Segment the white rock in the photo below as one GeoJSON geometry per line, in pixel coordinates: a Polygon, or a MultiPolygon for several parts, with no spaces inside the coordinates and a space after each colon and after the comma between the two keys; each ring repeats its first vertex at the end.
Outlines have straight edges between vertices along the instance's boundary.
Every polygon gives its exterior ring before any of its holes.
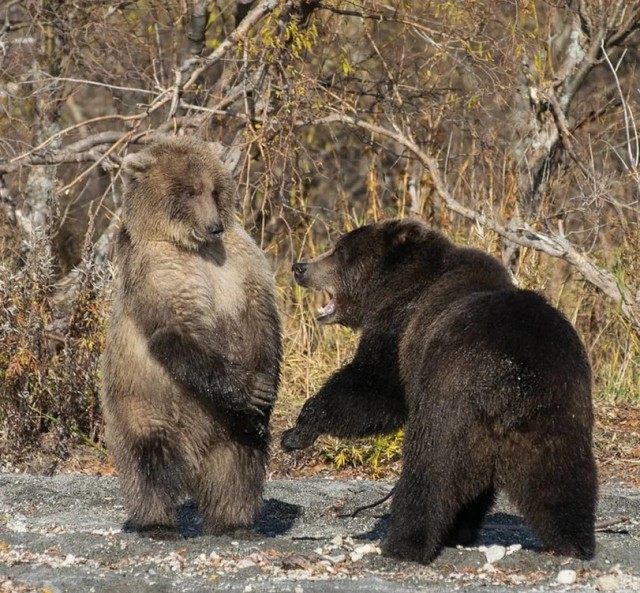
{"type": "Polygon", "coordinates": [[[575,570],[568,569],[564,569],[559,571],[558,575],[556,577],[556,583],[564,585],[570,585],[575,583],[577,579],[577,574],[575,570]]]}
{"type": "Polygon", "coordinates": [[[596,581],[595,586],[598,591],[613,591],[619,588],[619,582],[617,577],[613,575],[604,575],[599,577],[596,581]]]}
{"type": "Polygon", "coordinates": [[[303,593],[304,590],[302,586],[298,585],[294,588],[294,593],[303,593]]]}
{"type": "Polygon", "coordinates": [[[324,549],[320,547],[313,549],[314,553],[315,553],[319,555],[322,555],[324,551],[324,549]]]}
{"type": "Polygon", "coordinates": [[[356,562],[362,559],[363,557],[363,555],[354,551],[355,552],[350,553],[350,559],[352,562],[356,562]]]}
{"type": "Polygon", "coordinates": [[[335,545],[336,546],[342,546],[343,544],[343,539],[341,535],[337,535],[331,540],[331,544],[335,545]]]}
{"type": "Polygon", "coordinates": [[[486,549],[485,554],[488,563],[491,564],[500,560],[506,555],[506,547],[499,545],[491,545],[486,549]]]}
{"type": "Polygon", "coordinates": [[[497,569],[491,564],[490,563],[486,563],[483,567],[482,570],[489,573],[496,573],[497,571],[497,569]]]}
{"type": "Polygon", "coordinates": [[[345,554],[335,554],[337,555],[327,556],[326,559],[329,560],[332,564],[336,564],[342,562],[343,562],[347,559],[345,554]]]}
{"type": "Polygon", "coordinates": [[[508,546],[506,550],[506,554],[509,555],[522,550],[522,545],[520,544],[513,544],[509,546],[508,546]]]}
{"type": "Polygon", "coordinates": [[[63,566],[71,566],[75,563],[76,559],[76,557],[72,554],[67,554],[67,555],[61,564],[63,566]]]}
{"type": "Polygon", "coordinates": [[[381,554],[381,549],[377,546],[373,544],[368,543],[368,544],[361,545],[354,548],[354,553],[359,554],[363,556],[369,554],[381,554]]]}
{"type": "Polygon", "coordinates": [[[23,533],[27,532],[27,528],[26,517],[20,515],[16,515],[6,523],[6,527],[11,531],[17,533],[23,533]]]}
{"type": "Polygon", "coordinates": [[[256,565],[255,562],[248,558],[247,558],[240,560],[237,565],[238,568],[243,569],[253,567],[256,565]]]}
{"type": "Polygon", "coordinates": [[[253,590],[251,585],[246,585],[243,591],[245,593],[251,593],[252,591],[253,590]]]}

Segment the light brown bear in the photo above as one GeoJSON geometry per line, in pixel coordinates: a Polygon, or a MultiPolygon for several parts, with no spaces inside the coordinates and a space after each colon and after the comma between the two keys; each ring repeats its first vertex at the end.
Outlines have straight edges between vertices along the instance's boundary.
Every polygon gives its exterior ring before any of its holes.
{"type": "Polygon", "coordinates": [[[282,347],[273,276],[264,254],[234,219],[234,187],[229,173],[218,157],[213,145],[192,137],[164,137],[139,153],[128,155],[121,164],[125,179],[122,223],[116,248],[118,286],[108,330],[102,369],[103,385],[102,398],[107,445],[112,452],[129,514],[127,527],[141,531],[162,525],[176,527],[178,509],[185,500],[194,499],[203,518],[202,533],[213,534],[250,526],[261,504],[269,440],[269,418],[278,388],[282,347]]]}

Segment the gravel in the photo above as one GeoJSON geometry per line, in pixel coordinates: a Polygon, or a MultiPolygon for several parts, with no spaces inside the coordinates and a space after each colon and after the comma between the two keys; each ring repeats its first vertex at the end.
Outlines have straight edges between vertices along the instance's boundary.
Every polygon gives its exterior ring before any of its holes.
{"type": "Polygon", "coordinates": [[[185,538],[165,532],[146,537],[121,531],[125,516],[116,479],[67,474],[48,477],[20,474],[0,474],[0,591],[64,593],[144,593],[226,591],[248,593],[361,593],[401,593],[418,590],[425,593],[456,590],[474,593],[561,591],[592,592],[599,591],[640,592],[640,490],[601,487],[597,557],[587,562],[545,554],[515,511],[502,498],[485,522],[480,541],[473,547],[446,548],[430,566],[399,562],[381,555],[379,543],[386,530],[388,502],[350,518],[349,511],[383,497],[392,488],[392,483],[363,480],[342,481],[330,479],[275,480],[267,483],[264,507],[252,533],[185,538]]]}

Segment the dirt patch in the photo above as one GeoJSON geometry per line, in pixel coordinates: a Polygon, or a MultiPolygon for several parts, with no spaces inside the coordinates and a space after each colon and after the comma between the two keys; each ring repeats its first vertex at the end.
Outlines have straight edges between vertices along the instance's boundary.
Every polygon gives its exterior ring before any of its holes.
{"type": "Polygon", "coordinates": [[[615,483],[624,486],[640,488],[640,406],[628,404],[598,404],[596,408],[596,422],[594,438],[596,455],[601,482],[615,483]]]}

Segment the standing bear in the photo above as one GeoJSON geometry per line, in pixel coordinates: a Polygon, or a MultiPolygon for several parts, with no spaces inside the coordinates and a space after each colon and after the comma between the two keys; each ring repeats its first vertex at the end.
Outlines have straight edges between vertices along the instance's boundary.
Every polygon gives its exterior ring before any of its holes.
{"type": "Polygon", "coordinates": [[[234,187],[229,173],[220,161],[213,145],[192,137],[164,137],[139,153],[128,155],[121,164],[125,180],[122,223],[116,243],[117,280],[114,308],[108,327],[102,370],[102,405],[106,427],[106,441],[116,464],[132,529],[143,530],[162,525],[176,527],[178,507],[190,498],[196,501],[203,518],[202,533],[213,534],[250,526],[261,503],[268,453],[270,412],[277,394],[282,347],[273,276],[264,254],[234,219],[234,187]]]}
{"type": "Polygon", "coordinates": [[[366,225],[343,236],[329,253],[293,266],[296,281],[307,288],[329,292],[331,298],[318,320],[362,330],[354,360],[335,373],[314,397],[306,402],[294,427],[283,435],[282,446],[288,450],[308,447],[324,432],[340,437],[358,437],[405,428],[403,468],[392,500],[389,533],[382,547],[387,555],[428,564],[445,544],[470,543],[477,537],[483,518],[494,502],[497,489],[505,491],[548,551],[585,559],[593,557],[597,475],[592,449],[593,418],[590,365],[582,343],[568,320],[535,292],[515,288],[506,269],[497,260],[477,250],[459,247],[414,219],[366,225]]]}

